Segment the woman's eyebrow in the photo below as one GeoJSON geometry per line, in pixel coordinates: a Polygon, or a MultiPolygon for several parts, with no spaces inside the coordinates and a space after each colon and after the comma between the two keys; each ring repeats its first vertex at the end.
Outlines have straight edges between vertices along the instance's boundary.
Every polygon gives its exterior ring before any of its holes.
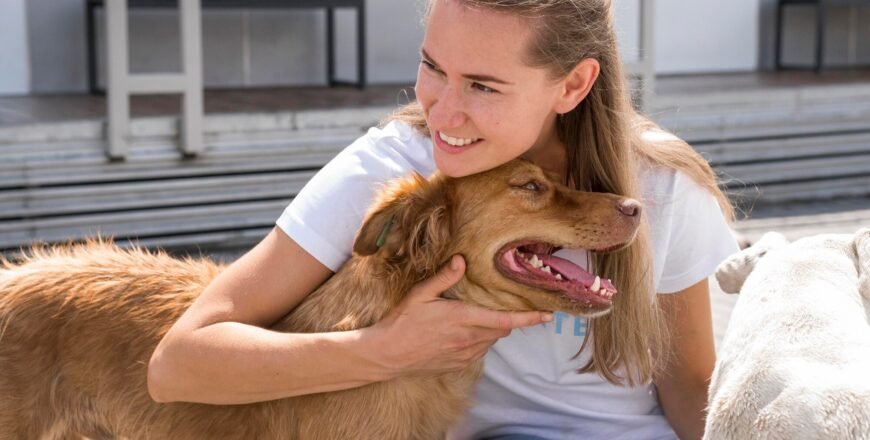
{"type": "MultiPolygon", "coordinates": [[[[480,74],[462,74],[463,77],[474,81],[483,82],[488,82],[500,84],[505,85],[514,85],[514,83],[500,79],[496,77],[490,75],[480,74]]],[[[427,53],[425,49],[421,48],[420,52],[423,58],[427,60],[437,67],[438,63],[427,53]]]]}

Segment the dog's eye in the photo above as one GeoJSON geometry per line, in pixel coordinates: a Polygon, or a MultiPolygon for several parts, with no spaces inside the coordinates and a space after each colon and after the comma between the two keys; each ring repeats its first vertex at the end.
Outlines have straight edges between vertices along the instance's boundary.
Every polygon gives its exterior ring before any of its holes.
{"type": "Polygon", "coordinates": [[[537,182],[533,180],[521,185],[522,189],[534,192],[540,192],[542,189],[542,185],[537,182]]]}

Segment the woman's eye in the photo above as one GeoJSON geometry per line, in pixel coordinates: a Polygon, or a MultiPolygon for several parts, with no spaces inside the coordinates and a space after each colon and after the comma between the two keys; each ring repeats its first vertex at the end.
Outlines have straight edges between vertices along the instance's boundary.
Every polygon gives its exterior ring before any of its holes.
{"type": "Polygon", "coordinates": [[[472,87],[473,87],[482,92],[487,93],[497,93],[498,91],[496,90],[479,83],[473,83],[472,87]]]}
{"type": "MultiPolygon", "coordinates": [[[[499,93],[498,90],[492,88],[476,82],[471,84],[471,87],[477,90],[487,94],[495,93],[499,93]]],[[[423,64],[427,70],[440,74],[442,73],[434,64],[430,62],[425,59],[421,59],[421,64],[423,64]]]]}
{"type": "Polygon", "coordinates": [[[421,62],[427,69],[438,72],[437,71],[439,70],[435,67],[435,65],[428,61],[424,59],[425,60],[421,60],[421,62]]]}

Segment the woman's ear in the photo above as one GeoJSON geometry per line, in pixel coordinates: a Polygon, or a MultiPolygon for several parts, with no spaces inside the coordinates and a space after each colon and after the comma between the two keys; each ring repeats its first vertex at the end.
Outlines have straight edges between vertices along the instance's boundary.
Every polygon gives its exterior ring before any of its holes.
{"type": "Polygon", "coordinates": [[[598,77],[600,72],[600,63],[595,59],[591,58],[587,58],[580,61],[565,78],[561,79],[561,91],[554,108],[555,113],[563,114],[571,111],[587,96],[598,77]]]}

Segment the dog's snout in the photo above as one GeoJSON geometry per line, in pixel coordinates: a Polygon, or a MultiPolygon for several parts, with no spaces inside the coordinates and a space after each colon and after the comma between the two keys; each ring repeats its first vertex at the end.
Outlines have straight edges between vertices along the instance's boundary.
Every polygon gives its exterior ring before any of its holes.
{"type": "Polygon", "coordinates": [[[618,203],[617,206],[618,210],[623,214],[629,217],[635,217],[640,215],[642,210],[641,204],[637,201],[632,199],[627,199],[618,203]]]}

